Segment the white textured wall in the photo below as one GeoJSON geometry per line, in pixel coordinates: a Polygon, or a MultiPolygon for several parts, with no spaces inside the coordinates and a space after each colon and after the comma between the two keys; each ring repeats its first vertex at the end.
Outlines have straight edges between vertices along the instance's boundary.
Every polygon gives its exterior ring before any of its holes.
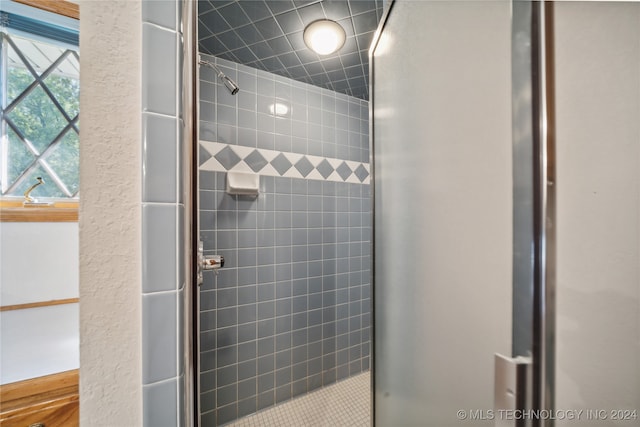
{"type": "Polygon", "coordinates": [[[2,305],[22,304],[26,303],[78,297],[78,223],[5,222],[0,225],[0,301],[2,305]]]}
{"type": "MultiPolygon", "coordinates": [[[[580,425],[605,426],[638,426],[639,420],[614,421],[609,411],[619,409],[640,409],[640,9],[640,3],[570,2],[556,4],[556,24],[557,194],[557,364],[556,408],[562,409],[606,410],[607,419],[591,419],[585,414],[580,425]]],[[[560,421],[556,425],[574,425],[575,421],[560,421]]]]}
{"type": "Polygon", "coordinates": [[[0,384],[5,384],[57,373],[79,368],[79,338],[78,303],[26,309],[0,312],[0,384]]]}
{"type": "MultiPolygon", "coordinates": [[[[72,298],[78,298],[78,223],[15,222],[0,222],[0,305],[9,305],[72,298]]],[[[0,312],[0,384],[4,384],[78,368],[78,304],[66,304],[57,306],[0,312]],[[48,348],[47,357],[42,357],[41,348],[48,348]]]]}
{"type": "Polygon", "coordinates": [[[82,124],[81,143],[80,267],[80,415],[82,426],[138,426],[142,424],[141,364],[141,200],[140,180],[141,126],[141,2],[132,0],[90,1],[80,1],[81,97],[82,124]]]}

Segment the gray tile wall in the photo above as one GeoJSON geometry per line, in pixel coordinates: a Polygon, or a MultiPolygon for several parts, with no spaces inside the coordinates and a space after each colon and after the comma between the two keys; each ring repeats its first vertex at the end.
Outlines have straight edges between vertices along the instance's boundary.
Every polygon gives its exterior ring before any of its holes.
{"type": "Polygon", "coordinates": [[[142,182],[142,266],[142,350],[143,421],[145,426],[167,426],[186,425],[184,402],[184,372],[183,359],[180,355],[183,336],[181,321],[185,277],[181,267],[184,257],[181,232],[185,209],[182,192],[183,186],[177,177],[181,175],[181,134],[183,126],[179,100],[182,40],[179,23],[181,2],[170,0],[144,0],[142,4],[143,57],[142,62],[142,121],[143,125],[142,182]]]}
{"type": "MultiPolygon", "coordinates": [[[[206,253],[225,255],[226,265],[219,273],[205,272],[205,281],[200,290],[201,388],[200,404],[203,425],[219,425],[368,369],[370,350],[370,204],[368,184],[261,175],[258,199],[225,194],[225,171],[200,171],[200,225],[206,253]]],[[[368,162],[368,105],[364,101],[218,59],[225,73],[237,81],[241,89],[234,98],[215,79],[215,74],[201,67],[201,139],[215,142],[363,162],[368,162]],[[277,99],[293,107],[289,117],[277,118],[267,113],[268,105],[277,99]]]]}
{"type": "Polygon", "coordinates": [[[270,73],[202,54],[202,58],[211,62],[216,62],[224,73],[238,83],[241,92],[234,96],[218,83],[214,69],[200,66],[200,140],[272,150],[341,159],[359,162],[369,162],[368,121],[368,102],[270,73]],[[276,103],[284,105],[290,110],[284,116],[276,117],[270,112],[270,106],[276,103]]]}

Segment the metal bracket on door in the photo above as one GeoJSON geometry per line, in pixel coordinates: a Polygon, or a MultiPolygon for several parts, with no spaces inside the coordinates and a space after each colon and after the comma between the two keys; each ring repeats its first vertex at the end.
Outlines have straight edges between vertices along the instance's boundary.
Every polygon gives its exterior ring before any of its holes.
{"type": "Polygon", "coordinates": [[[520,412],[531,408],[531,373],[532,361],[530,357],[519,357],[513,358],[504,356],[500,354],[494,354],[495,363],[494,396],[494,413],[495,427],[530,427],[530,422],[527,417],[517,416],[520,412]]]}
{"type": "Polygon", "coordinates": [[[198,242],[197,269],[197,284],[200,285],[203,283],[203,271],[208,270],[212,270],[218,275],[218,269],[224,267],[225,262],[224,257],[219,255],[204,256],[204,245],[201,239],[198,242]]]}

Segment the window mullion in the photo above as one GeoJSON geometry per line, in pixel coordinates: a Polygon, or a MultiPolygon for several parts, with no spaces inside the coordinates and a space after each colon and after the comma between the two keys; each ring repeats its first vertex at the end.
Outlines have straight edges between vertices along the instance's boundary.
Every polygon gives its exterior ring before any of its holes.
{"type": "Polygon", "coordinates": [[[15,43],[11,39],[10,37],[6,36],[7,40],[11,45],[18,56],[35,79],[21,94],[17,96],[9,106],[5,110],[5,114],[9,113],[14,108],[32,91],[39,85],[40,85],[47,95],[62,114],[65,119],[70,123],[71,119],[59,103],[56,98],[51,92],[44,81],[67,57],[72,51],[68,50],[64,51],[40,76],[33,68],[15,43]]]}
{"type": "Polygon", "coordinates": [[[44,81],[41,81],[41,86],[42,88],[54,104],[59,111],[60,111],[67,122],[71,122],[72,119],[69,117],[67,113],[60,104],[56,98],[49,89],[44,81]]]}
{"type": "Polygon", "coordinates": [[[63,191],[67,197],[71,197],[72,195],[70,191],[62,181],[54,170],[50,166],[46,161],[47,160],[43,157],[37,159],[37,163],[45,169],[49,176],[55,183],[59,188],[59,189],[63,191]]]}
{"type": "MultiPolygon", "coordinates": [[[[11,119],[5,116],[3,122],[9,126],[14,132],[20,141],[24,144],[34,157],[34,160],[22,172],[15,180],[12,185],[7,182],[6,189],[3,189],[3,195],[11,192],[21,184],[37,166],[40,154],[31,142],[26,139],[18,127],[13,123],[11,119]]],[[[8,134],[6,133],[2,136],[6,138],[6,144],[8,147],[8,134]]]]}
{"type": "Polygon", "coordinates": [[[72,119],[71,123],[70,123],[72,127],[79,136],[79,134],[80,132],[77,126],[77,123],[79,119],[79,114],[75,114],[77,115],[72,119]]]}
{"type": "Polygon", "coordinates": [[[29,150],[36,158],[42,154],[38,150],[33,144],[32,142],[27,139],[19,128],[14,123],[11,118],[5,116],[4,119],[5,123],[11,128],[21,141],[21,142],[25,144],[29,150]]]}
{"type": "Polygon", "coordinates": [[[27,59],[24,56],[22,52],[14,42],[8,34],[3,33],[3,37],[7,42],[13,49],[25,66],[34,78],[34,82],[33,82],[8,105],[5,109],[5,114],[7,114],[23,99],[32,91],[36,88],[39,82],[39,78],[38,74],[27,59]]]}
{"type": "Polygon", "coordinates": [[[17,96],[14,99],[4,110],[4,115],[8,114],[25,98],[34,90],[38,87],[39,81],[36,79],[31,83],[17,96]]]}
{"type": "MultiPolygon", "coordinates": [[[[58,109],[62,114],[65,119],[70,123],[71,119],[66,112],[59,103],[57,99],[49,89],[47,85],[44,80],[74,51],[67,49],[46,69],[38,79],[42,88],[46,93],[58,109]]],[[[41,52],[43,56],[46,56],[44,52],[40,48],[36,46],[37,49],[41,52]]]]}
{"type": "Polygon", "coordinates": [[[10,193],[20,186],[31,173],[33,170],[37,168],[38,164],[37,158],[22,172],[14,182],[14,183],[9,186],[6,191],[5,194],[10,193]]]}
{"type": "Polygon", "coordinates": [[[67,132],[74,128],[73,123],[68,123],[58,134],[48,146],[44,149],[42,153],[36,156],[38,161],[41,158],[46,158],[60,142],[64,136],[67,132]]]}
{"type": "Polygon", "coordinates": [[[77,115],[72,122],[67,124],[50,144],[40,153],[36,149],[31,142],[27,140],[17,127],[8,118],[7,121],[20,140],[25,144],[35,157],[33,161],[11,186],[7,191],[2,191],[5,193],[14,189],[23,181],[25,175],[27,175],[38,164],[45,168],[58,187],[69,197],[73,197],[73,195],[63,182],[49,165],[46,161],[46,158],[60,142],[66,133],[72,129],[75,129],[75,124],[79,116],[77,115]]]}

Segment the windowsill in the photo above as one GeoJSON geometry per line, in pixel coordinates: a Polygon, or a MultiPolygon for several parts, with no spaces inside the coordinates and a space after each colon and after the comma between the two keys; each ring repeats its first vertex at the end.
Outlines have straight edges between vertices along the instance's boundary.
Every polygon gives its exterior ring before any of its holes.
{"type": "Polygon", "coordinates": [[[65,16],[74,19],[79,20],[79,6],[76,2],[64,1],[60,0],[56,1],[38,0],[16,0],[17,2],[53,13],[65,16]]]}
{"type": "Polygon", "coordinates": [[[21,201],[14,201],[0,200],[0,222],[78,222],[78,202],[55,202],[52,206],[30,207],[24,207],[21,201]]]}

